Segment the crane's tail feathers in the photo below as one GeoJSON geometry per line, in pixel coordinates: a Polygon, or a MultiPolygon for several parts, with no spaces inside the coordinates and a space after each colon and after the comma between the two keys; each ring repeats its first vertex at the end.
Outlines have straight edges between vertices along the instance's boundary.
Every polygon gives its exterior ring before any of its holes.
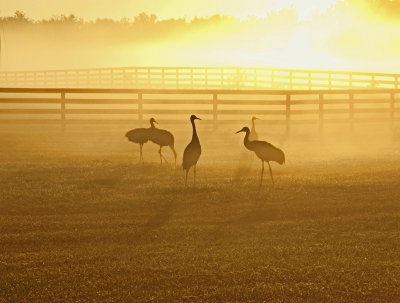
{"type": "Polygon", "coordinates": [[[285,163],[285,154],[282,152],[280,161],[279,162],[281,165],[285,163]]]}

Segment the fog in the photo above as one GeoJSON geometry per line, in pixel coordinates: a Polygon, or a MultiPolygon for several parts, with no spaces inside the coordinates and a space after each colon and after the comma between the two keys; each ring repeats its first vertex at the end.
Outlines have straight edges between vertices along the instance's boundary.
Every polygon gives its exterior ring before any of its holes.
{"type": "Polygon", "coordinates": [[[267,13],[262,17],[251,16],[243,20],[235,17],[216,15],[209,17],[186,19],[158,19],[156,15],[143,13],[134,17],[119,20],[101,19],[94,21],[86,21],[74,15],[66,16],[62,15],[42,20],[33,20],[19,10],[12,16],[0,18],[1,51],[1,70],[36,70],[128,66],[244,66],[319,69],[384,72],[399,72],[400,39],[398,34],[400,10],[396,3],[382,1],[378,15],[372,1],[369,5],[354,1],[340,1],[335,6],[323,13],[315,12],[310,21],[300,20],[298,11],[293,7],[267,13]]]}

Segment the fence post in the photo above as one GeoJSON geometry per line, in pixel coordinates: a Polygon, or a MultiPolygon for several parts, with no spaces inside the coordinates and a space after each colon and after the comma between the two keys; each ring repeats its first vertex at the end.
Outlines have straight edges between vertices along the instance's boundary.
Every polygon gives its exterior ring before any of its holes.
{"type": "Polygon", "coordinates": [[[123,88],[126,88],[126,81],[127,83],[126,74],[126,70],[124,69],[123,68],[122,73],[123,77],[122,75],[123,79],[123,88]]]}
{"type": "Polygon", "coordinates": [[[98,84],[101,89],[102,86],[102,71],[100,68],[98,71],[98,84]]]}
{"type": "Polygon", "coordinates": [[[274,84],[275,79],[274,78],[274,70],[272,70],[271,73],[271,88],[274,88],[275,85],[274,84]]]}
{"type": "Polygon", "coordinates": [[[143,100],[142,93],[138,93],[138,119],[140,123],[141,125],[143,121],[143,100]]]}
{"type": "Polygon", "coordinates": [[[194,81],[193,68],[191,68],[190,71],[190,84],[191,82],[190,87],[192,89],[194,89],[194,81]]]}
{"type": "Polygon", "coordinates": [[[148,84],[147,87],[150,88],[151,88],[151,71],[149,67],[147,70],[147,78],[148,82],[147,80],[148,84]]]}
{"type": "Polygon", "coordinates": [[[286,97],[286,131],[287,135],[289,134],[290,130],[290,121],[291,117],[290,113],[291,107],[291,98],[290,94],[287,94],[286,97]]]}
{"type": "Polygon", "coordinates": [[[294,72],[290,71],[290,89],[293,89],[293,73],[294,72]]]}
{"type": "Polygon", "coordinates": [[[218,102],[217,95],[215,92],[213,95],[213,126],[215,130],[217,126],[218,114],[218,102]]]}
{"type": "Polygon", "coordinates": [[[393,126],[394,122],[395,106],[395,93],[391,93],[390,96],[391,97],[390,100],[390,119],[391,129],[393,126]]]}
{"type": "Polygon", "coordinates": [[[350,124],[351,130],[354,130],[354,94],[351,93],[349,96],[349,114],[350,124]]]}
{"type": "Polygon", "coordinates": [[[165,70],[166,69],[162,68],[162,87],[164,90],[165,86],[165,70]]]}
{"type": "Polygon", "coordinates": [[[320,134],[323,130],[324,124],[324,99],[323,94],[319,94],[319,128],[320,134]]]}
{"type": "MultiPolygon", "coordinates": [[[[110,77],[111,75],[111,87],[115,88],[115,80],[114,82],[115,78],[114,73],[114,69],[112,69],[110,70],[111,74],[110,77]]],[[[77,78],[78,80],[78,77],[77,78]]]]}
{"type": "Polygon", "coordinates": [[[241,75],[240,68],[237,68],[236,71],[236,89],[239,89],[241,85],[241,75]]]}
{"type": "Polygon", "coordinates": [[[61,91],[61,121],[62,131],[65,131],[66,121],[66,112],[65,107],[66,109],[65,102],[65,91],[61,91]]]}

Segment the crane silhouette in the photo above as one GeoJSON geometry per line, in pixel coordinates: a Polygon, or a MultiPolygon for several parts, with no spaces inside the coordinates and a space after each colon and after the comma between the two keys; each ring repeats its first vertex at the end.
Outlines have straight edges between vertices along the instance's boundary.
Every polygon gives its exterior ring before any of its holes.
{"type": "Polygon", "coordinates": [[[252,126],[249,136],[249,141],[254,141],[258,140],[258,135],[255,129],[255,120],[259,119],[255,117],[252,117],[252,126]]]}
{"type": "Polygon", "coordinates": [[[184,151],[183,156],[183,161],[182,166],[184,170],[186,170],[185,186],[187,186],[187,181],[188,173],[191,167],[193,166],[194,170],[194,185],[196,182],[196,166],[198,161],[201,154],[201,147],[199,139],[197,133],[195,123],[195,119],[202,120],[194,115],[191,115],[190,119],[192,126],[193,131],[192,138],[191,142],[188,144],[184,151]]]}
{"type": "Polygon", "coordinates": [[[162,162],[163,158],[165,162],[167,162],[166,158],[162,155],[162,147],[166,146],[170,147],[174,155],[175,161],[175,165],[176,167],[176,162],[177,154],[174,147],[174,137],[171,132],[168,131],[163,129],[159,129],[154,126],[154,123],[158,123],[153,117],[151,121],[150,119],[151,127],[149,130],[149,140],[156,144],[160,146],[159,152],[161,164],[162,164],[162,162]]]}
{"type": "Polygon", "coordinates": [[[264,166],[265,160],[268,164],[270,173],[273,184],[274,184],[274,181],[271,166],[269,162],[274,161],[282,165],[285,161],[285,156],[284,152],[280,149],[265,141],[250,141],[249,138],[250,131],[248,127],[244,127],[236,133],[242,132],[246,133],[244,140],[244,144],[247,149],[253,151],[262,162],[260,186],[261,187],[263,178],[264,166]]]}
{"type": "MultiPolygon", "coordinates": [[[[140,161],[143,161],[143,157],[142,150],[144,143],[148,142],[149,138],[149,128],[137,128],[129,131],[125,134],[125,137],[127,137],[129,141],[133,142],[134,143],[138,143],[140,146],[140,161]]],[[[155,122],[154,118],[151,118],[150,121],[151,127],[154,127],[153,123],[155,122]]]]}

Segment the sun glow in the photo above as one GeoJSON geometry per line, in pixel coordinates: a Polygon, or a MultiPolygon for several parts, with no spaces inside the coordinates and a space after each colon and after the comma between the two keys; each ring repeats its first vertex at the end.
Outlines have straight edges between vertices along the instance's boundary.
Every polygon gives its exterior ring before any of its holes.
{"type": "Polygon", "coordinates": [[[398,34],[400,10],[399,2],[384,0],[369,1],[353,0],[308,0],[296,1],[292,0],[248,1],[249,5],[243,6],[243,0],[230,0],[231,6],[222,0],[212,4],[200,6],[197,2],[192,2],[185,18],[181,18],[181,0],[172,0],[159,6],[154,5],[159,2],[150,0],[153,15],[143,13],[127,19],[90,21],[59,19],[41,22],[30,19],[14,19],[2,25],[2,68],[10,70],[28,69],[79,68],[106,66],[242,66],[315,69],[352,70],[400,73],[400,39],[398,34]]]}
{"type": "Polygon", "coordinates": [[[287,7],[293,6],[297,10],[299,15],[299,19],[303,21],[310,20],[312,19],[313,12],[317,11],[322,12],[331,7],[338,1],[336,0],[303,0],[299,1],[287,0],[281,0],[276,6],[280,9],[287,7]]]}

